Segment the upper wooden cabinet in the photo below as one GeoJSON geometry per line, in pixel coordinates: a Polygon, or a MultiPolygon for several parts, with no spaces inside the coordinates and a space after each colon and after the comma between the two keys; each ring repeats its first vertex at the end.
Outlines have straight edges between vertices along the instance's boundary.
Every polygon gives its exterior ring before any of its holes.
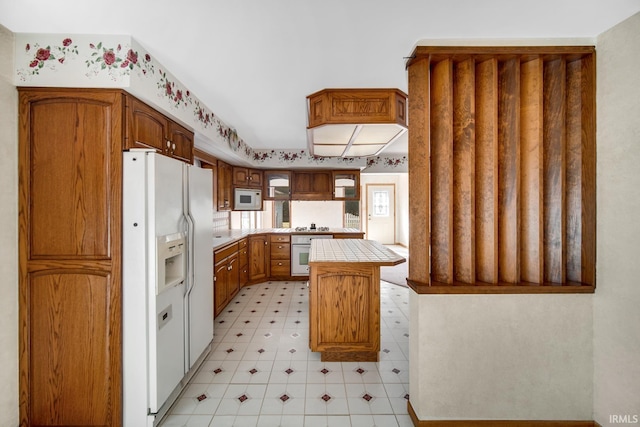
{"type": "Polygon", "coordinates": [[[332,172],[329,170],[324,170],[320,171],[293,171],[291,199],[296,200],[333,200],[333,189],[332,172]]]}
{"type": "Polygon", "coordinates": [[[360,170],[344,170],[346,171],[332,170],[333,186],[333,200],[360,200],[360,185],[359,181],[360,175],[360,170]]]}
{"type": "Polygon", "coordinates": [[[218,193],[217,197],[218,201],[217,206],[217,211],[230,211],[232,208],[232,199],[233,193],[232,178],[233,170],[232,166],[218,159],[217,170],[217,189],[218,193]]]}
{"type": "Polygon", "coordinates": [[[264,172],[264,184],[263,199],[270,200],[274,200],[283,199],[287,200],[291,198],[291,180],[292,172],[290,171],[276,170],[268,170],[264,172]]]}
{"type": "Polygon", "coordinates": [[[165,149],[165,154],[188,163],[193,163],[193,153],[194,137],[193,132],[174,122],[169,121],[169,137],[165,149]]]}
{"type": "Polygon", "coordinates": [[[194,137],[193,132],[174,122],[151,107],[132,96],[126,94],[127,124],[128,131],[125,148],[152,148],[163,154],[193,164],[193,149],[194,137]]]}
{"type": "Polygon", "coordinates": [[[252,169],[241,167],[237,167],[233,166],[233,185],[239,187],[258,188],[262,188],[263,181],[262,183],[263,174],[261,170],[252,169]]]}

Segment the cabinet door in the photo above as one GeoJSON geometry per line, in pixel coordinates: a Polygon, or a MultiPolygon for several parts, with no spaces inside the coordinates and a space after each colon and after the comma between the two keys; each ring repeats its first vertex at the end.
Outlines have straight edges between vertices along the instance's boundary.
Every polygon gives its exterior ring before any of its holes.
{"type": "Polygon", "coordinates": [[[124,103],[122,91],[20,88],[19,169],[19,269],[20,425],[52,426],[57,425],[114,426],[122,423],[122,403],[121,214],[122,163],[124,103]]]}
{"type": "Polygon", "coordinates": [[[185,128],[174,122],[170,121],[169,124],[169,154],[173,157],[185,162],[193,164],[193,152],[194,136],[192,132],[185,128]]]}
{"type": "Polygon", "coordinates": [[[332,200],[332,176],[331,171],[294,171],[293,175],[292,190],[292,199],[297,200],[332,200]]]}
{"type": "Polygon", "coordinates": [[[360,171],[354,170],[346,171],[332,171],[333,187],[333,196],[334,200],[360,200],[360,182],[359,184],[360,171]]]}
{"type": "Polygon", "coordinates": [[[219,160],[218,163],[218,178],[217,182],[218,188],[218,211],[227,211],[231,210],[232,200],[232,167],[228,164],[219,160]]]}
{"type": "Polygon", "coordinates": [[[226,259],[214,265],[214,317],[217,317],[222,311],[227,304],[229,299],[228,295],[229,283],[229,273],[226,259]]]}
{"type": "Polygon", "coordinates": [[[266,235],[257,235],[249,237],[249,280],[252,282],[265,279],[268,277],[268,269],[267,265],[268,259],[268,241],[266,235]]]}
{"type": "Polygon", "coordinates": [[[288,200],[291,198],[291,171],[264,171],[264,187],[263,198],[267,200],[279,200],[277,199],[288,200]]]}
{"type": "Polygon", "coordinates": [[[248,174],[250,185],[251,187],[258,188],[262,188],[263,182],[263,172],[259,170],[254,169],[250,169],[248,170],[248,174]]]}
{"type": "Polygon", "coordinates": [[[168,138],[168,120],[161,114],[155,110],[132,96],[126,96],[127,108],[127,121],[128,135],[126,148],[153,148],[164,154],[168,138]]]}
{"type": "Polygon", "coordinates": [[[233,185],[236,186],[245,187],[249,185],[249,176],[247,168],[237,167],[234,166],[232,174],[233,178],[233,185]]]}
{"type": "Polygon", "coordinates": [[[239,282],[240,278],[240,271],[238,261],[238,253],[236,253],[228,259],[227,266],[229,274],[229,278],[227,283],[227,287],[228,301],[229,302],[235,297],[239,290],[240,286],[239,282]]]}
{"type": "Polygon", "coordinates": [[[241,167],[237,167],[233,166],[233,185],[239,187],[262,188],[262,171],[254,169],[250,169],[241,167]]]}

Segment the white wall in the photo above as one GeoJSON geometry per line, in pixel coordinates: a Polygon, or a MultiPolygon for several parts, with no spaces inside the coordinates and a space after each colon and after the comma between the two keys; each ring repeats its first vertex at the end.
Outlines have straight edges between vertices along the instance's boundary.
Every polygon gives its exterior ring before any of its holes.
{"type": "Polygon", "coordinates": [[[592,385],[592,295],[418,295],[412,292],[410,296],[410,401],[420,420],[438,419],[591,420],[593,400],[592,385]]]}
{"type": "Polygon", "coordinates": [[[14,61],[14,35],[0,24],[0,184],[0,246],[0,278],[0,338],[0,426],[18,426],[18,421],[18,285],[17,204],[17,92],[13,83],[14,61]]]}
{"type": "Polygon", "coordinates": [[[610,426],[610,415],[640,415],[640,261],[640,137],[640,13],[632,17],[599,36],[597,40],[597,115],[598,119],[597,174],[598,195],[597,206],[597,288],[594,298],[594,419],[603,426],[610,426]]]}
{"type": "Polygon", "coordinates": [[[366,218],[366,184],[395,184],[396,210],[396,228],[395,232],[396,238],[396,243],[406,246],[409,244],[409,219],[408,221],[409,209],[408,180],[408,173],[386,174],[361,174],[360,179],[362,189],[361,194],[361,198],[363,218],[366,218]]]}

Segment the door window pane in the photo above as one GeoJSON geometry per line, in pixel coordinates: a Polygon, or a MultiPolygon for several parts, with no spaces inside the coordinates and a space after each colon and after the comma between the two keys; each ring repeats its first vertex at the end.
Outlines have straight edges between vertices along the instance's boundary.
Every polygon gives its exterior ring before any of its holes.
{"type": "Polygon", "coordinates": [[[390,213],[389,195],[389,191],[373,191],[373,215],[379,217],[388,217],[390,213]]]}

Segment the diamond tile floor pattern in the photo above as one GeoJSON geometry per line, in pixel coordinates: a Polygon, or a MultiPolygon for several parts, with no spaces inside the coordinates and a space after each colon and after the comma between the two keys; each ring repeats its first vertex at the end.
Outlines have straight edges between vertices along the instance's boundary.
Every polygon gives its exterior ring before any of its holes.
{"type": "Polygon", "coordinates": [[[208,357],[169,412],[161,427],[302,427],[413,427],[407,412],[407,401],[409,396],[408,329],[409,308],[407,288],[381,281],[381,349],[379,362],[321,362],[319,353],[311,352],[308,346],[308,290],[304,281],[273,281],[243,288],[215,321],[213,348],[208,357]]]}

